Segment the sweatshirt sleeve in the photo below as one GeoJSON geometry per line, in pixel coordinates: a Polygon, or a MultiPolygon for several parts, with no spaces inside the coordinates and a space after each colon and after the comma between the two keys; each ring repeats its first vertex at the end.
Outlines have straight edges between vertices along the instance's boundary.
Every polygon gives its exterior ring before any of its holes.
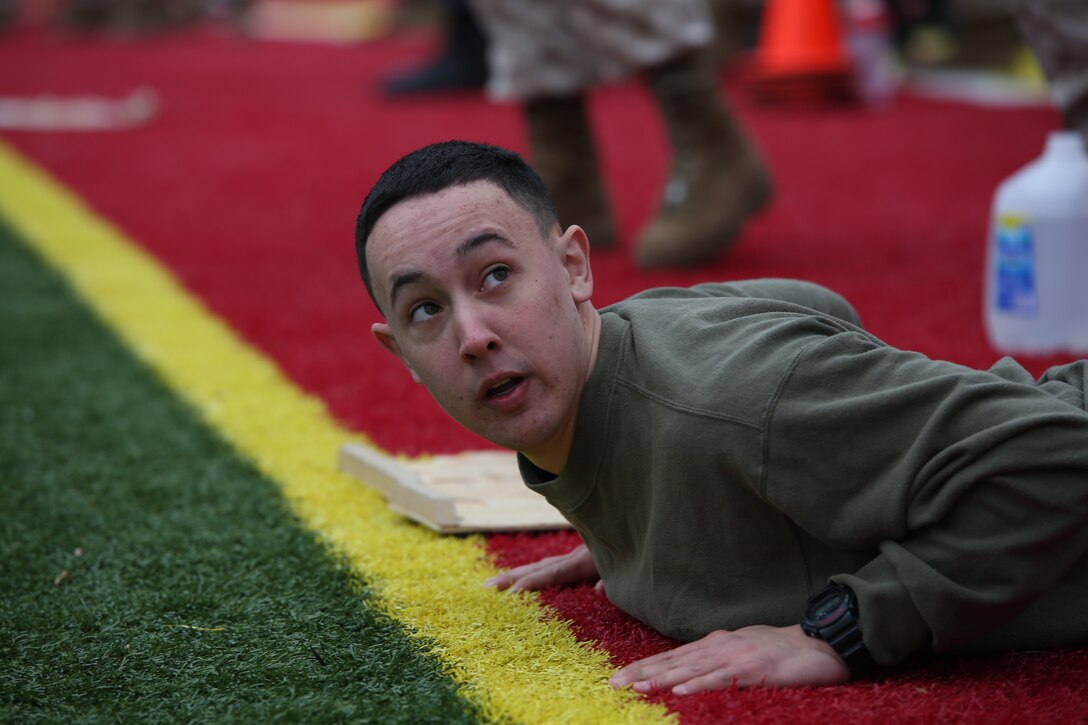
{"type": "Polygon", "coordinates": [[[812,535],[834,547],[877,551],[876,556],[858,571],[842,572],[831,579],[848,584],[858,595],[863,637],[877,662],[891,665],[928,646],[942,652],[983,636],[1032,603],[1059,580],[1088,549],[1088,412],[1035,386],[890,348],[860,331],[815,338],[796,358],[768,411],[760,488],[764,497],[812,535]]]}

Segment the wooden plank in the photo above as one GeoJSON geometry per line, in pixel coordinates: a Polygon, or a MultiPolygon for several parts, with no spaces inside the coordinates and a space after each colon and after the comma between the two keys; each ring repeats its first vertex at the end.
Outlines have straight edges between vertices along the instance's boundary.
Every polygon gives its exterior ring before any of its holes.
{"type": "Polygon", "coordinates": [[[440,533],[490,532],[520,530],[551,530],[571,527],[569,523],[541,496],[528,489],[522,482],[514,453],[502,451],[477,451],[412,459],[397,459],[362,444],[344,444],[339,451],[339,469],[382,493],[387,499],[391,509],[440,533]]]}

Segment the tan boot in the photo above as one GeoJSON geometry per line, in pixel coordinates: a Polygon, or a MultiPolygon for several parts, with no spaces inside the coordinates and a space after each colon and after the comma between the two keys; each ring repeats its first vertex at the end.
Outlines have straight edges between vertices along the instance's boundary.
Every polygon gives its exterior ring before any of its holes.
{"type": "Polygon", "coordinates": [[[636,262],[643,267],[694,265],[709,261],[732,244],[747,219],[765,205],[772,195],[771,179],[759,153],[735,118],[729,113],[719,93],[712,71],[697,54],[688,54],[654,69],[647,74],[650,87],[665,122],[673,153],[671,169],[657,215],[642,232],[636,247],[636,262]]]}
{"type": "Polygon", "coordinates": [[[554,201],[562,227],[577,223],[585,231],[592,247],[598,249],[611,248],[615,242],[615,234],[607,198],[602,184],[593,136],[588,124],[584,96],[548,98],[531,101],[524,106],[534,166],[543,179],[554,201]]]}

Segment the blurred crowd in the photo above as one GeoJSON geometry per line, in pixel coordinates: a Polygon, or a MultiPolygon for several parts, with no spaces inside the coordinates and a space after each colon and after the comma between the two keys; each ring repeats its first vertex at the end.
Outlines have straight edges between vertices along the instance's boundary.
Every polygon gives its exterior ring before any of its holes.
{"type": "MultiPolygon", "coordinates": [[[[439,40],[433,55],[387,77],[380,90],[392,98],[413,94],[483,89],[492,101],[517,104],[523,112],[533,163],[551,190],[562,222],[578,220],[597,249],[617,244],[609,193],[598,165],[596,132],[587,113],[586,98],[598,84],[633,76],[642,80],[662,121],[672,163],[655,212],[639,232],[633,246],[637,263],[645,267],[701,264],[729,247],[747,221],[774,197],[773,177],[760,151],[722,95],[716,74],[736,57],[757,49],[766,60],[766,32],[787,7],[793,22],[812,28],[826,20],[841,27],[850,61],[848,97],[870,103],[889,98],[890,73],[873,75],[879,63],[892,61],[899,73],[926,67],[1010,68],[1021,55],[1031,56],[1069,126],[1088,136],[1088,5],[1085,0],[677,0],[666,2],[619,0],[177,0],[0,0],[0,29],[30,22],[85,32],[143,33],[208,21],[232,25],[243,33],[272,38],[269,31],[289,36],[293,24],[330,6],[380,8],[388,21],[371,25],[371,38],[417,26],[433,27],[439,40]],[[866,60],[858,63],[863,34],[870,46],[866,60]],[[288,13],[268,14],[270,6],[294,8],[288,13]]],[[[318,30],[341,40],[359,38],[326,25],[318,30]]],[[[825,84],[842,81],[824,68],[812,68],[825,84]]],[[[788,78],[774,90],[796,92],[799,87],[788,78]]]]}
{"type": "MultiPolygon", "coordinates": [[[[1005,3],[995,0],[878,0],[886,5],[892,22],[894,44],[911,62],[922,63],[948,62],[960,56],[991,57],[1007,44],[1013,32],[1005,3]]],[[[247,14],[260,0],[0,0],[0,28],[11,28],[24,16],[33,16],[60,27],[88,30],[151,31],[191,24],[205,19],[232,20],[243,26],[247,14]]],[[[755,44],[763,0],[708,0],[717,28],[716,52],[723,59],[738,49],[755,44]]],[[[472,36],[476,22],[468,0],[354,0],[360,2],[378,2],[395,6],[398,27],[444,24],[452,31],[460,30],[472,36]]],[[[303,4],[323,0],[294,0],[303,4]]],[[[353,0],[335,0],[344,4],[353,0]]]]}
{"type": "Polygon", "coordinates": [[[551,191],[562,223],[578,219],[595,247],[612,247],[616,240],[608,193],[599,166],[594,129],[586,110],[586,97],[598,83],[633,76],[643,81],[662,120],[672,161],[656,211],[634,239],[635,262],[644,267],[700,265],[729,247],[748,220],[773,198],[773,178],[761,154],[719,90],[714,73],[737,54],[759,45],[752,88],[768,99],[794,98],[880,102],[890,97],[891,74],[872,78],[875,67],[892,57],[899,68],[953,66],[1009,68],[1028,46],[1037,54],[1069,127],[1086,128],[1081,99],[1088,97],[1086,4],[1081,0],[836,0],[797,2],[783,0],[674,0],[668,3],[636,3],[619,0],[537,3],[526,0],[436,0],[446,31],[438,53],[420,66],[390,78],[384,87],[389,96],[483,87],[492,100],[521,105],[534,164],[551,191]],[[838,31],[821,31],[827,24],[844,26],[846,58],[836,59],[831,52],[802,69],[781,67],[771,76],[768,36],[787,26],[820,35],[814,45],[836,45],[838,31]],[[862,58],[863,34],[883,45],[862,58]]]}
{"type": "Polygon", "coordinates": [[[226,19],[240,22],[245,17],[250,0],[0,0],[0,30],[12,28],[23,22],[47,25],[59,29],[121,33],[129,34],[156,31],[190,25],[209,19],[226,19]]]}

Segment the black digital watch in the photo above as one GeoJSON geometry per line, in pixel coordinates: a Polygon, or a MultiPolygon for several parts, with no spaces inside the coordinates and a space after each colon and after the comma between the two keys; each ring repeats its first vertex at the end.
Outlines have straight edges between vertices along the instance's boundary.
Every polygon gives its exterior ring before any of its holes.
{"type": "Polygon", "coordinates": [[[833,583],[809,599],[805,605],[802,622],[802,629],[807,635],[821,639],[829,644],[843,660],[853,676],[875,668],[875,663],[864,643],[860,626],[856,594],[847,586],[833,583]]]}

